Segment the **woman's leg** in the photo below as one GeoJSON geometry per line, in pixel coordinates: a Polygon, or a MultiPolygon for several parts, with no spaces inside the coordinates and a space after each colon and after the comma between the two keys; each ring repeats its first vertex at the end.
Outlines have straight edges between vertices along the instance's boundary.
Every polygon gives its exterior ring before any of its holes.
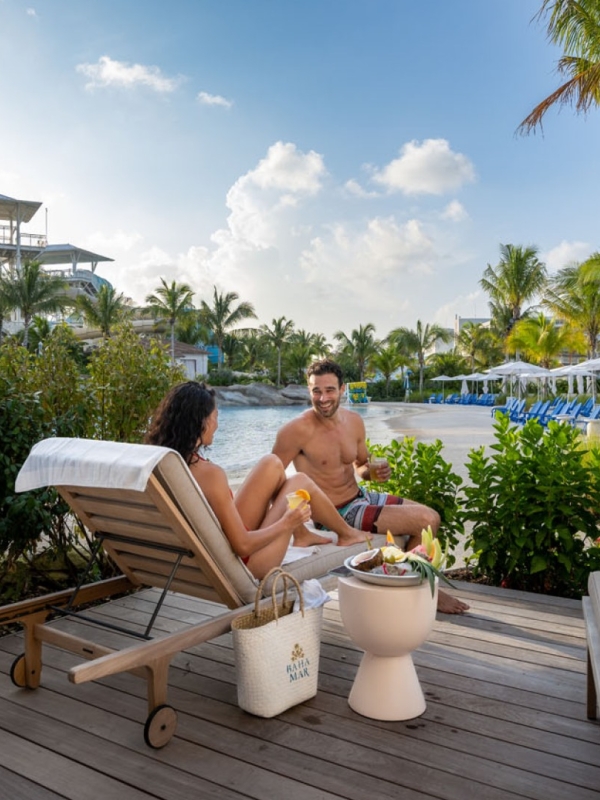
{"type": "MultiPolygon", "coordinates": [[[[285,510],[285,495],[298,489],[304,489],[309,492],[312,516],[315,521],[337,534],[338,538],[338,545],[343,546],[359,543],[365,543],[369,535],[353,528],[347,524],[324,492],[319,488],[315,482],[303,473],[297,473],[287,479],[274,501],[268,514],[279,509],[280,500],[283,499],[283,510],[285,510]]],[[[279,511],[280,516],[284,511],[279,511]]],[[[326,530],[323,536],[327,536],[326,530]]]]}
{"type": "Polygon", "coordinates": [[[270,454],[261,458],[245,479],[235,495],[234,502],[247,530],[258,530],[263,524],[272,502],[280,491],[286,480],[285,472],[281,461],[277,456],[270,454]]]}

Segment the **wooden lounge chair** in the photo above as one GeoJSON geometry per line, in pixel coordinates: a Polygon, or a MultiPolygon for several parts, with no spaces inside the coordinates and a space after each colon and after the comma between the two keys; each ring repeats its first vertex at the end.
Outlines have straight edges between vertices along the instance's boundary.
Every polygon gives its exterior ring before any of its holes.
{"type": "MultiPolygon", "coordinates": [[[[169,742],[176,727],[176,713],[167,703],[167,681],[170,662],[178,652],[229,632],[233,618],[247,610],[254,600],[258,583],[232,549],[210,507],[180,454],[166,448],[77,439],[47,439],[35,445],[17,477],[17,492],[54,485],[74,512],[123,573],[119,578],[85,585],[69,590],[0,608],[0,624],[18,622],[25,628],[25,652],[12,664],[11,677],[16,686],[34,689],[40,685],[43,642],[60,647],[89,660],[70,669],[69,679],[76,684],[127,671],[147,679],[148,715],[143,732],[147,744],[158,749],[169,742]],[[132,646],[118,652],[44,624],[50,615],[75,613],[76,606],[144,586],[162,588],[159,603],[144,634],[117,625],[106,626],[138,638],[132,646]],[[214,619],[156,639],[150,637],[153,623],[168,590],[221,603],[229,609],[214,619]]],[[[316,552],[284,567],[299,580],[324,576],[351,554],[364,550],[363,544],[343,548],[327,543],[316,552]]],[[[99,624],[96,618],[83,618],[87,621],[99,624]]],[[[378,546],[385,537],[375,536],[378,546]]]]}

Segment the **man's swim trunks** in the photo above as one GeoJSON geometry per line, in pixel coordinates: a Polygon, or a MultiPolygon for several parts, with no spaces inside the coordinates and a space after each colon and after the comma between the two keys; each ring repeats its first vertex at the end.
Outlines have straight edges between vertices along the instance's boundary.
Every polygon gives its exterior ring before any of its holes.
{"type": "Polygon", "coordinates": [[[369,491],[360,486],[358,493],[353,499],[346,503],[336,507],[339,512],[346,522],[352,527],[366,532],[377,533],[377,521],[384,506],[391,505],[399,505],[403,503],[403,499],[394,495],[369,491]]]}

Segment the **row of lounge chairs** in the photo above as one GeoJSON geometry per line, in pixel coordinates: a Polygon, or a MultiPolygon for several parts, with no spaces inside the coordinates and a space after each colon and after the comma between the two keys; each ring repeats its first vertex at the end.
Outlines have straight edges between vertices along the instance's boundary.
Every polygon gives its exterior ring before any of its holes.
{"type": "Polygon", "coordinates": [[[491,409],[492,416],[502,413],[507,414],[513,423],[523,424],[532,418],[545,427],[551,420],[567,423],[584,429],[589,421],[600,420],[600,404],[596,404],[592,397],[582,403],[575,398],[571,401],[558,397],[551,400],[538,400],[527,410],[525,399],[509,398],[504,406],[496,406],[491,409]]]}
{"type": "Polygon", "coordinates": [[[443,394],[439,393],[430,396],[428,402],[431,404],[437,404],[441,403],[448,404],[493,406],[496,399],[497,395],[489,393],[483,393],[479,395],[475,393],[454,393],[445,398],[443,394]]]}

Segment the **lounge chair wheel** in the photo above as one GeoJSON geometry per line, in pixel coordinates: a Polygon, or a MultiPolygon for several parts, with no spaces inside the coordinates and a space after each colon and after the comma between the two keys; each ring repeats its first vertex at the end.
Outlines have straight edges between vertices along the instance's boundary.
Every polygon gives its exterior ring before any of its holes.
{"type": "Polygon", "coordinates": [[[165,746],[171,739],[174,734],[177,723],[177,715],[174,709],[168,705],[159,705],[149,714],[144,727],[144,739],[147,745],[155,749],[159,749],[165,746]]]}
{"type": "Polygon", "coordinates": [[[27,688],[25,654],[21,654],[15,658],[10,669],[10,678],[14,685],[20,688],[27,688]]]}

